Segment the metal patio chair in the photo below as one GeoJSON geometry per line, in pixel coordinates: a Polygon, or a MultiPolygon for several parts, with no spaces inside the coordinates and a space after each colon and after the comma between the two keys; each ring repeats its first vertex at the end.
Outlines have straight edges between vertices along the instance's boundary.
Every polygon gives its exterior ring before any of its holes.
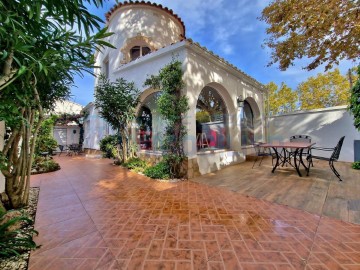
{"type": "MultiPolygon", "coordinates": [[[[309,165],[312,163],[312,159],[314,159],[325,160],[329,162],[329,165],[334,174],[335,174],[340,181],[342,181],[342,178],[341,180],[340,175],[335,168],[333,163],[338,160],[341,150],[345,136],[342,136],[336,146],[333,148],[316,147],[312,147],[312,149],[322,151],[332,151],[332,153],[330,157],[316,156],[309,154],[307,158],[309,165]]],[[[309,170],[308,173],[309,175],[309,170]]]]}
{"type": "Polygon", "coordinates": [[[274,154],[272,153],[270,148],[265,148],[260,145],[265,144],[262,142],[256,142],[258,143],[254,143],[255,154],[256,158],[253,164],[252,168],[254,168],[254,167],[256,163],[260,156],[260,162],[258,166],[260,166],[264,157],[271,156],[273,160],[274,158],[274,154]]]}
{"type": "MultiPolygon", "coordinates": [[[[290,137],[290,142],[304,142],[311,143],[311,136],[307,135],[294,135],[290,137]]],[[[303,151],[302,156],[308,157],[306,156],[311,155],[311,148],[310,148],[303,151]]],[[[296,149],[291,148],[291,149],[288,150],[289,158],[291,159],[294,155],[296,149]]],[[[313,165],[312,160],[310,163],[312,166],[313,168],[313,165]]]]}

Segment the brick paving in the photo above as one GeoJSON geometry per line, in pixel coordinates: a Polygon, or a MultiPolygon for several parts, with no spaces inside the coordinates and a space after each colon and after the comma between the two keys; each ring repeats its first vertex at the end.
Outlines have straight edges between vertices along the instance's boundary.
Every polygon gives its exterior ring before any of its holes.
{"type": "Polygon", "coordinates": [[[53,173],[34,176],[31,185],[41,187],[35,226],[40,234],[34,240],[43,247],[31,253],[29,266],[30,270],[41,269],[174,269],[353,269],[360,269],[360,226],[355,224],[324,217],[239,194],[219,187],[213,187],[189,181],[174,183],[157,182],[119,167],[113,166],[109,160],[93,160],[80,157],[62,157],[58,160],[63,169],[53,173]]]}

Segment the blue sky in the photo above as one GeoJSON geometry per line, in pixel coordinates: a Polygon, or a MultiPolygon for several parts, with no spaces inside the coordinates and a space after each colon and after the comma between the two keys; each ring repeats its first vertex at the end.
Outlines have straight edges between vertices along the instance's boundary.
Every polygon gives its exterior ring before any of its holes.
{"type": "MultiPolygon", "coordinates": [[[[305,60],[296,61],[294,66],[285,71],[280,71],[276,64],[270,67],[267,67],[270,57],[270,50],[261,46],[266,36],[266,24],[257,19],[261,14],[262,9],[271,2],[264,0],[208,0],[210,1],[196,0],[187,1],[181,0],[160,0],[151,2],[161,4],[171,9],[182,18],[186,27],[186,36],[199,43],[236,66],[240,69],[260,82],[264,84],[273,81],[278,84],[284,82],[295,90],[299,83],[316,74],[324,71],[323,66],[317,69],[309,72],[301,68],[308,62],[305,60]]],[[[73,101],[85,105],[89,102],[93,101],[94,80],[91,75],[85,74],[83,78],[76,77],[75,84],[76,86],[72,88],[73,101]]],[[[105,20],[105,13],[115,4],[115,0],[105,1],[104,7],[100,10],[90,5],[89,10],[104,20],[105,20]]],[[[338,66],[344,75],[348,68],[355,66],[355,63],[344,61],[338,66]]]]}

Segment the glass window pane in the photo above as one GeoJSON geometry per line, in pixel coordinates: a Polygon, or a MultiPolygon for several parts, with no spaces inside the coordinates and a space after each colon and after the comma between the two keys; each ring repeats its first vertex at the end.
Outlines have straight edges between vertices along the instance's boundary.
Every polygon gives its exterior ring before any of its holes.
{"type": "Polygon", "coordinates": [[[142,47],[142,54],[143,56],[150,53],[151,51],[149,47],[142,47]]]}
{"type": "Polygon", "coordinates": [[[134,46],[130,51],[131,60],[133,60],[139,57],[140,55],[140,47],[138,46],[134,46]]]}
{"type": "Polygon", "coordinates": [[[210,87],[205,87],[200,94],[197,102],[196,113],[196,122],[197,144],[198,150],[205,150],[208,148],[223,149],[227,147],[227,132],[226,109],[225,104],[221,97],[216,90],[210,87]]]}

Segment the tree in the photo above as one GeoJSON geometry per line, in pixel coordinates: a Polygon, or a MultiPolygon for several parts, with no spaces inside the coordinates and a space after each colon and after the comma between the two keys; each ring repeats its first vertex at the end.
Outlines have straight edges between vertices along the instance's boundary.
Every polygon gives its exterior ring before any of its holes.
{"type": "Polygon", "coordinates": [[[339,69],[335,69],[334,71],[330,71],[326,73],[320,73],[313,77],[308,78],[306,81],[299,84],[297,90],[302,110],[307,110],[323,108],[348,104],[348,102],[350,95],[349,88],[350,90],[350,84],[347,77],[341,75],[339,69]]]}
{"type": "Polygon", "coordinates": [[[269,65],[279,62],[280,70],[285,70],[291,65],[293,65],[295,58],[300,59],[307,56],[311,62],[305,67],[308,71],[314,69],[324,63],[326,71],[343,59],[358,60],[360,55],[360,8],[358,0],[304,0],[300,1],[288,0],[275,0],[263,10],[260,19],[268,24],[267,33],[271,36],[265,40],[265,45],[272,49],[271,61],[269,65]]]}
{"type": "Polygon", "coordinates": [[[351,90],[350,102],[349,109],[350,113],[354,116],[354,125],[360,132],[360,66],[358,66],[357,73],[358,73],[358,77],[356,82],[352,89],[351,90]]]}
{"type": "Polygon", "coordinates": [[[186,96],[182,95],[182,90],[184,85],[182,77],[182,62],[174,60],[160,70],[159,74],[155,76],[151,76],[145,81],[145,85],[152,87],[152,88],[161,90],[161,95],[157,101],[160,114],[167,123],[165,130],[164,142],[163,143],[163,148],[165,152],[164,159],[170,169],[170,178],[179,178],[183,176],[182,165],[186,157],[185,156],[183,148],[183,140],[187,132],[183,122],[185,115],[189,108],[188,104],[188,100],[186,96]]]}
{"type": "Polygon", "coordinates": [[[122,162],[126,162],[128,158],[129,148],[129,136],[128,132],[131,122],[135,117],[135,108],[139,102],[139,91],[135,86],[133,82],[128,82],[122,78],[117,79],[115,82],[111,82],[103,76],[100,76],[99,82],[95,89],[95,106],[99,111],[100,116],[106,120],[110,124],[113,129],[117,131],[121,138],[120,146],[122,153],[120,160],[122,162]]]}
{"type": "Polygon", "coordinates": [[[63,99],[69,95],[74,73],[91,72],[94,63],[93,54],[95,49],[99,50],[104,46],[112,46],[102,40],[112,34],[100,29],[101,20],[88,12],[84,4],[91,3],[97,6],[102,5],[102,0],[75,0],[71,1],[63,0],[54,1],[46,0],[35,1],[19,0],[17,1],[0,1],[0,121],[5,121],[8,135],[4,148],[0,153],[1,164],[0,168],[6,179],[6,193],[10,200],[10,208],[17,208],[27,204],[29,191],[31,165],[34,154],[36,138],[46,110],[51,110],[54,105],[55,101],[63,99]],[[95,29],[99,31],[95,36],[89,33],[95,29]]]}
{"type": "Polygon", "coordinates": [[[296,109],[296,105],[298,98],[297,93],[294,91],[284,83],[281,83],[280,89],[274,82],[271,82],[266,85],[266,87],[269,91],[269,99],[264,103],[269,104],[269,110],[266,105],[266,110],[268,115],[274,115],[288,113],[293,111],[296,109]]]}

